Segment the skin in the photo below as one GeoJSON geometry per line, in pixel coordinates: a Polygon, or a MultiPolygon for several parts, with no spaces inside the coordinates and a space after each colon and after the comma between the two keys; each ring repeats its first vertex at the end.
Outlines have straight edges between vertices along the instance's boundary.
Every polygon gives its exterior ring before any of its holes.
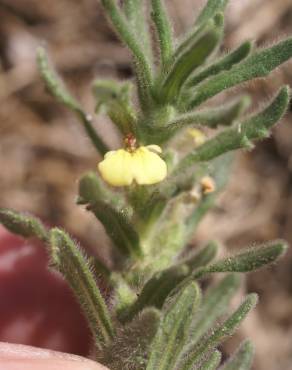
{"type": "Polygon", "coordinates": [[[107,368],[90,360],[78,356],[47,350],[37,348],[28,346],[5,343],[0,343],[0,369],[4,370],[108,370],[107,368]]]}
{"type": "Polygon", "coordinates": [[[26,345],[79,355],[86,357],[90,351],[90,345],[91,339],[86,322],[81,313],[80,308],[71,290],[59,274],[48,269],[48,258],[46,254],[46,248],[35,240],[25,240],[8,232],[0,226],[0,342],[6,342],[26,345]]]}
{"type": "Polygon", "coordinates": [[[0,370],[108,370],[105,367],[85,358],[65,353],[73,353],[86,357],[90,351],[90,334],[87,328],[86,322],[80,313],[80,309],[70,289],[60,275],[48,269],[48,260],[44,246],[29,240],[24,240],[8,232],[0,224],[0,370]]]}

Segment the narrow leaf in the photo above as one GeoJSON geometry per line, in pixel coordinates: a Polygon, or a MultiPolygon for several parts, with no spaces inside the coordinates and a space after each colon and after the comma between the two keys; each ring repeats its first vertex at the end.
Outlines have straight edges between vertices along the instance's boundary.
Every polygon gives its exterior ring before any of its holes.
{"type": "Polygon", "coordinates": [[[80,105],[75,99],[68,91],[49,63],[48,57],[45,48],[39,47],[37,51],[37,61],[40,72],[42,77],[46,84],[48,90],[59,102],[63,104],[70,109],[74,111],[80,111],[81,109],[80,105]]]}
{"type": "Polygon", "coordinates": [[[250,311],[256,304],[258,299],[256,294],[250,294],[235,312],[225,321],[217,328],[213,332],[210,336],[204,339],[197,344],[190,343],[184,353],[182,354],[181,359],[178,364],[177,369],[191,370],[193,366],[198,364],[203,357],[211,350],[216,347],[228,337],[233,334],[240,324],[245,318],[250,311]]]}
{"type": "MultiPolygon", "coordinates": [[[[233,161],[233,153],[229,152],[215,159],[208,163],[208,169],[207,176],[211,176],[213,178],[216,185],[216,191],[212,193],[204,195],[198,203],[190,214],[186,221],[185,243],[188,243],[192,237],[200,222],[210,209],[214,207],[216,198],[218,194],[225,186],[229,178],[231,168],[233,161]]],[[[202,164],[205,165],[205,163],[202,164]]]]}
{"type": "Polygon", "coordinates": [[[214,207],[216,198],[216,194],[214,193],[210,193],[212,194],[208,194],[201,199],[195,206],[189,217],[186,220],[186,224],[185,241],[189,241],[191,239],[195,232],[201,221],[206,215],[210,209],[214,207]]]}
{"type": "Polygon", "coordinates": [[[48,233],[46,229],[40,220],[30,215],[16,212],[15,211],[3,208],[0,208],[0,223],[4,226],[10,231],[25,238],[35,237],[45,242],[49,241],[48,240],[48,233]]]}
{"type": "Polygon", "coordinates": [[[174,363],[187,339],[190,325],[192,318],[198,307],[201,295],[199,288],[196,283],[192,282],[187,286],[176,296],[173,299],[167,308],[152,344],[149,361],[146,370],[171,370],[174,363]]]}
{"type": "Polygon", "coordinates": [[[210,288],[203,299],[202,304],[200,310],[195,319],[193,323],[190,337],[193,344],[197,343],[200,339],[207,331],[213,327],[216,322],[228,309],[230,301],[238,289],[240,285],[240,276],[232,274],[227,276],[223,279],[215,286],[210,288]]]}
{"type": "Polygon", "coordinates": [[[140,41],[143,46],[143,50],[147,53],[148,59],[151,60],[152,58],[152,53],[150,39],[150,33],[148,27],[147,20],[145,15],[144,2],[143,0],[124,0],[124,11],[128,20],[131,24],[136,36],[140,41]]]}
{"type": "Polygon", "coordinates": [[[125,204],[124,200],[120,194],[112,192],[106,187],[104,183],[98,175],[94,172],[89,172],[82,176],[79,182],[79,193],[78,204],[93,204],[99,201],[103,201],[107,202],[116,208],[122,208],[125,204]]]}
{"type": "Polygon", "coordinates": [[[288,247],[286,243],[281,241],[275,241],[261,247],[253,248],[247,250],[235,255],[214,263],[214,264],[207,267],[208,273],[213,272],[248,272],[253,271],[265,266],[274,262],[279,258],[284,255],[288,247]]]}
{"type": "Polygon", "coordinates": [[[214,259],[218,251],[218,246],[216,242],[212,241],[211,241],[204,247],[198,251],[197,251],[183,260],[181,263],[187,265],[192,271],[197,268],[206,265],[214,259]]]}
{"type": "Polygon", "coordinates": [[[228,0],[208,0],[207,3],[201,12],[196,20],[196,25],[199,25],[208,21],[209,19],[214,18],[215,15],[220,12],[224,13],[226,7],[228,3],[228,0]]]}
{"type": "Polygon", "coordinates": [[[64,105],[76,114],[77,118],[80,120],[93,144],[99,153],[103,155],[109,150],[107,146],[99,136],[95,130],[92,124],[92,117],[85,112],[77,101],[72,96],[68,91],[63,83],[50,65],[48,59],[45,49],[40,47],[37,51],[37,62],[39,70],[47,88],[50,94],[55,97],[57,101],[64,105]]]}
{"type": "Polygon", "coordinates": [[[228,104],[222,106],[218,108],[212,108],[185,114],[181,115],[177,117],[171,122],[169,124],[166,129],[174,132],[178,131],[186,126],[193,125],[197,125],[206,126],[212,128],[217,128],[219,125],[224,126],[228,126],[232,124],[249,106],[251,101],[248,96],[243,96],[243,97],[232,102],[228,104]]]}
{"type": "Polygon", "coordinates": [[[128,82],[118,82],[114,80],[99,79],[94,81],[93,88],[92,90],[96,100],[96,113],[102,112],[107,114],[113,122],[124,135],[128,134],[129,132],[136,133],[136,114],[132,104],[132,94],[133,84],[128,82]]]}
{"type": "Polygon", "coordinates": [[[254,348],[251,342],[249,341],[245,341],[231,359],[225,364],[221,367],[220,366],[220,370],[250,370],[252,366],[252,362],[254,354],[254,348]]]}
{"type": "Polygon", "coordinates": [[[79,302],[88,321],[91,330],[96,340],[96,344],[100,349],[110,341],[114,334],[114,330],[108,310],[104,300],[97,286],[93,275],[90,270],[89,264],[85,257],[70,237],[60,229],[55,228],[51,230],[50,236],[50,240],[53,251],[53,266],[62,273],[74,292],[79,302]]]}
{"type": "Polygon", "coordinates": [[[200,83],[204,80],[210,77],[218,74],[221,72],[229,70],[236,64],[244,60],[250,53],[252,49],[252,44],[250,41],[246,41],[233,51],[227,54],[217,61],[204,68],[204,69],[196,74],[192,77],[190,79],[187,83],[187,87],[192,87],[200,83]]]}
{"type": "Polygon", "coordinates": [[[151,0],[152,8],[152,18],[155,25],[159,42],[160,48],[162,67],[167,67],[173,52],[173,44],[172,27],[170,22],[164,5],[162,0],[151,0]]]}
{"type": "Polygon", "coordinates": [[[101,0],[101,3],[106,13],[110,19],[113,26],[121,39],[128,47],[131,51],[134,57],[135,66],[137,77],[139,97],[143,109],[147,109],[149,107],[149,103],[151,99],[150,94],[150,87],[152,83],[152,73],[151,66],[144,53],[143,49],[135,35],[132,31],[125,16],[120,10],[115,0],[101,0]]]}
{"type": "Polygon", "coordinates": [[[222,36],[223,30],[223,16],[219,13],[215,18],[213,24],[209,27],[207,27],[205,32],[200,35],[189,48],[182,53],[175,62],[170,71],[163,84],[160,95],[160,98],[167,102],[171,102],[175,99],[176,100],[183,84],[192,72],[202,64],[205,62],[208,57],[214,50],[222,36]]]}
{"type": "Polygon", "coordinates": [[[173,59],[176,60],[181,54],[183,52],[191,46],[198,38],[209,26],[213,25],[213,20],[209,20],[207,23],[197,27],[196,26],[191,29],[191,31],[187,33],[177,45],[173,55],[173,59]]]}
{"type": "Polygon", "coordinates": [[[98,361],[112,370],[141,369],[145,369],[147,365],[147,359],[149,351],[149,348],[157,330],[161,315],[159,311],[153,308],[147,308],[140,313],[134,320],[122,327],[118,327],[117,332],[111,343],[102,351],[101,358],[97,358],[98,361]]]}
{"type": "MultiPolygon", "coordinates": [[[[222,356],[220,352],[216,350],[210,355],[210,356],[199,368],[199,370],[216,370],[220,363],[222,356]]],[[[180,370],[185,370],[183,369],[182,369],[180,370]]]]}
{"type": "Polygon", "coordinates": [[[175,175],[198,162],[203,161],[208,161],[229,151],[241,148],[251,148],[252,144],[251,140],[263,139],[269,135],[269,129],[280,120],[286,111],[289,101],[289,88],[285,85],[279,92],[272,102],[261,112],[252,116],[246,120],[236,128],[226,129],[213,138],[211,139],[183,158],[174,170],[175,175]]]}
{"type": "Polygon", "coordinates": [[[114,292],[112,300],[113,300],[115,308],[116,313],[118,317],[127,309],[132,305],[135,300],[136,296],[136,293],[125,280],[121,274],[115,272],[111,274],[111,284],[114,288],[113,292],[114,292]]]}
{"type": "Polygon", "coordinates": [[[187,110],[191,109],[199,105],[208,99],[225,90],[241,83],[252,79],[267,76],[269,73],[280,65],[289,60],[292,56],[292,38],[289,38],[269,48],[258,51],[248,57],[241,63],[236,65],[228,71],[223,72],[205,81],[198,86],[190,98],[190,102],[186,107],[187,110]]]}
{"type": "Polygon", "coordinates": [[[93,172],[89,172],[80,179],[79,186],[79,193],[78,204],[86,204],[88,210],[92,211],[94,214],[104,226],[106,231],[121,254],[127,256],[140,256],[141,254],[139,243],[139,236],[131,224],[129,214],[131,211],[129,207],[126,207],[125,202],[120,193],[115,193],[111,191],[106,187],[101,179],[93,172]]]}
{"type": "Polygon", "coordinates": [[[140,245],[139,236],[134,228],[130,222],[126,210],[122,209],[118,210],[109,204],[103,201],[97,201],[93,203],[88,205],[87,208],[89,210],[96,216],[103,225],[108,235],[112,240],[115,247],[117,247],[120,253],[125,256],[130,256],[134,258],[138,258],[142,256],[142,251],[140,245]]]}
{"type": "Polygon", "coordinates": [[[128,321],[132,319],[139,312],[145,307],[149,306],[153,306],[160,309],[163,305],[167,297],[174,288],[178,284],[190,273],[190,271],[186,264],[179,264],[178,266],[174,266],[169,268],[165,270],[160,271],[154,274],[154,276],[147,281],[134,304],[122,315],[120,317],[120,321],[128,321]]]}

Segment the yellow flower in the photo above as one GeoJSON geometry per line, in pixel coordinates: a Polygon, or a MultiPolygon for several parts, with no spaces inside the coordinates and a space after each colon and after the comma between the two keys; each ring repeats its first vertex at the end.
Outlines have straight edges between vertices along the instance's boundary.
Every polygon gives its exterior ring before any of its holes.
{"type": "Polygon", "coordinates": [[[106,154],[103,161],[97,165],[103,179],[112,186],[130,186],[134,181],[140,185],[149,185],[161,182],[167,175],[167,167],[165,161],[156,153],[161,153],[161,148],[156,145],[151,145],[147,146],[141,146],[131,151],[124,149],[120,149],[115,151],[111,151],[106,154]]]}
{"type": "Polygon", "coordinates": [[[206,136],[201,130],[193,128],[192,128],[188,130],[189,135],[193,138],[195,145],[195,146],[199,146],[203,144],[206,140],[206,136]]]}

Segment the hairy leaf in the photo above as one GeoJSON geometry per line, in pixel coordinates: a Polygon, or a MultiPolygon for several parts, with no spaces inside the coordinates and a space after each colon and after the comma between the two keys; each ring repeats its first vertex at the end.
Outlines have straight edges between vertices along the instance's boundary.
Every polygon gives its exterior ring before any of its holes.
{"type": "Polygon", "coordinates": [[[153,341],[148,364],[146,370],[170,370],[187,339],[190,325],[192,318],[198,307],[201,295],[199,288],[193,281],[174,297],[166,309],[155,337],[153,341]]]}
{"type": "Polygon", "coordinates": [[[198,251],[197,251],[183,260],[181,263],[186,265],[189,266],[190,270],[192,271],[197,268],[206,265],[214,259],[218,251],[218,246],[216,242],[212,241],[211,241],[204,247],[198,251]]]}
{"type": "Polygon", "coordinates": [[[204,355],[217,346],[229,336],[232,335],[237,328],[257,302],[257,294],[249,294],[246,298],[236,311],[225,321],[218,327],[214,330],[210,336],[202,340],[199,344],[195,343],[196,344],[190,343],[184,352],[181,356],[176,369],[190,370],[195,365],[202,359],[204,355]]]}
{"type": "Polygon", "coordinates": [[[15,211],[3,208],[0,208],[0,223],[8,229],[8,230],[25,238],[35,237],[45,242],[49,241],[48,240],[48,233],[46,229],[39,219],[27,214],[19,213],[15,211]]]}
{"type": "Polygon", "coordinates": [[[47,89],[51,95],[55,97],[57,101],[64,105],[68,108],[75,113],[78,118],[82,123],[88,135],[98,152],[105,154],[108,150],[107,146],[99,136],[95,130],[92,124],[92,117],[85,112],[75,98],[70,94],[61,80],[50,65],[45,49],[40,47],[37,51],[37,62],[39,70],[44,81],[47,89]]]}
{"type": "Polygon", "coordinates": [[[269,135],[269,130],[274,124],[278,122],[286,111],[289,101],[289,88],[285,85],[278,93],[274,99],[263,111],[248,118],[236,128],[227,129],[217,135],[183,158],[174,170],[174,174],[177,174],[198,162],[210,160],[229,151],[241,148],[249,148],[253,146],[251,140],[263,139],[269,135]]]}
{"type": "Polygon", "coordinates": [[[184,114],[177,117],[172,121],[169,124],[165,129],[172,131],[177,131],[188,125],[197,125],[206,126],[211,128],[215,128],[220,125],[223,126],[228,126],[232,124],[249,106],[251,101],[248,96],[244,96],[241,98],[236,100],[222,106],[218,108],[211,108],[184,114]]]}
{"type": "Polygon", "coordinates": [[[252,365],[252,361],[254,353],[254,348],[251,342],[249,341],[245,341],[240,347],[238,350],[230,360],[219,369],[222,370],[250,370],[252,365]]]}
{"type": "Polygon", "coordinates": [[[203,33],[184,51],[181,54],[175,62],[168,75],[163,83],[161,91],[159,94],[159,99],[170,102],[176,101],[182,86],[191,73],[203,63],[214,50],[222,36],[223,30],[223,16],[219,14],[214,18],[214,23],[207,27],[203,33]]]}
{"type": "Polygon", "coordinates": [[[91,273],[89,263],[81,251],[70,237],[64,232],[57,228],[53,228],[50,233],[50,242],[52,249],[52,262],[54,267],[61,272],[70,285],[78,300],[88,321],[90,328],[95,339],[97,347],[101,348],[110,341],[114,334],[114,330],[110,315],[105,302],[96,284],[93,274],[91,273]]]}
{"type": "Polygon", "coordinates": [[[239,63],[247,57],[250,53],[252,49],[252,44],[250,41],[246,41],[233,51],[227,54],[217,61],[214,62],[190,78],[190,79],[187,83],[187,87],[192,87],[200,83],[204,80],[212,76],[219,74],[220,72],[230,70],[234,65],[239,63]]]}
{"type": "Polygon", "coordinates": [[[160,48],[162,67],[166,68],[171,57],[173,52],[173,44],[172,27],[169,21],[167,13],[162,0],[151,0],[152,10],[152,18],[156,27],[157,34],[159,42],[160,48]]]}
{"type": "Polygon", "coordinates": [[[284,255],[288,247],[286,243],[281,241],[274,241],[260,247],[254,248],[241,252],[236,255],[227,258],[217,262],[213,264],[206,268],[206,271],[211,272],[246,272],[253,271],[265,266],[274,262],[279,258],[284,255]]]}
{"type": "MultiPolygon", "coordinates": [[[[199,368],[199,370],[216,370],[220,363],[222,356],[220,352],[216,350],[210,355],[210,356],[199,368]]],[[[182,368],[181,370],[183,370],[182,368]]]]}
{"type": "Polygon", "coordinates": [[[222,12],[223,14],[228,3],[228,0],[208,0],[205,6],[202,10],[197,19],[195,25],[199,25],[206,22],[210,19],[214,17],[217,13],[222,12]]]}
{"type": "Polygon", "coordinates": [[[156,273],[147,281],[134,304],[119,318],[123,321],[127,321],[132,318],[145,307],[150,306],[161,308],[170,292],[174,289],[174,287],[182,281],[190,272],[190,271],[186,264],[179,264],[178,266],[174,266],[156,273]]]}
{"type": "Polygon", "coordinates": [[[103,225],[108,235],[112,240],[115,247],[117,247],[120,253],[125,256],[130,256],[134,258],[138,258],[142,256],[142,252],[140,244],[139,236],[138,234],[130,222],[127,213],[127,211],[123,209],[119,210],[116,209],[109,204],[103,201],[97,201],[93,203],[88,205],[87,208],[89,210],[96,216],[103,225]]]}
{"type": "Polygon", "coordinates": [[[134,320],[124,326],[119,327],[115,336],[111,344],[109,344],[105,350],[103,350],[101,358],[96,359],[108,367],[112,370],[122,370],[124,369],[139,370],[146,368],[149,348],[157,330],[161,316],[159,311],[153,308],[147,308],[140,313],[134,320]]]}
{"type": "Polygon", "coordinates": [[[233,274],[227,276],[223,279],[216,285],[208,290],[202,301],[202,306],[201,304],[200,310],[193,322],[192,327],[191,333],[190,337],[193,343],[198,342],[202,336],[206,333],[227,310],[231,299],[238,289],[240,285],[240,280],[239,276],[233,274]]]}
{"type": "Polygon", "coordinates": [[[288,60],[292,57],[292,38],[289,38],[269,48],[258,51],[248,57],[241,63],[236,65],[228,71],[223,72],[205,81],[198,86],[190,98],[189,102],[186,106],[187,109],[191,109],[199,105],[208,99],[225,90],[241,83],[255,78],[267,76],[269,73],[280,65],[288,60]]]}

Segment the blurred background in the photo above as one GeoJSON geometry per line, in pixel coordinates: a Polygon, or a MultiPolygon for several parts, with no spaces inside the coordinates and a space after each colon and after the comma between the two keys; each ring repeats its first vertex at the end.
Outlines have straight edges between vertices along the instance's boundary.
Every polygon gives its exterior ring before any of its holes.
{"type": "MultiPolygon", "coordinates": [[[[94,110],[94,101],[91,94],[91,82],[96,77],[132,78],[132,69],[129,54],[120,43],[106,21],[97,0],[0,0],[0,206],[34,213],[50,225],[61,225],[95,253],[105,256],[107,240],[102,229],[89,214],[74,204],[77,192],[77,180],[84,171],[95,169],[99,159],[80,125],[69,111],[59,106],[46,92],[35,67],[35,51],[38,44],[46,45],[55,66],[73,92],[91,114],[94,110]]],[[[222,243],[222,252],[277,238],[285,239],[292,244],[292,130],[290,112],[275,129],[271,138],[259,144],[252,153],[244,152],[237,154],[232,177],[228,186],[218,201],[216,208],[209,214],[201,225],[194,241],[194,246],[214,237],[222,243]]],[[[260,273],[249,274],[244,281],[241,294],[251,291],[260,293],[260,303],[244,324],[235,338],[225,345],[226,353],[230,352],[241,338],[248,337],[255,343],[257,352],[254,369],[259,370],[292,370],[292,250],[280,263],[260,273]]],[[[233,48],[246,39],[256,40],[258,46],[267,45],[292,33],[292,0],[231,0],[227,13],[226,36],[222,52],[233,48]]],[[[254,109],[270,98],[282,83],[292,84],[292,70],[289,62],[266,79],[247,84],[243,87],[254,96],[254,109]]],[[[175,31],[178,35],[191,25],[204,0],[165,0],[175,23],[175,31]]],[[[110,121],[100,116],[95,118],[95,124],[111,146],[116,147],[119,141],[112,133],[110,121]]],[[[60,349],[79,353],[75,346],[66,348],[56,346],[60,349]]],[[[0,340],[14,339],[4,335],[0,324],[0,340]]],[[[0,259],[4,246],[0,238],[0,259]]],[[[0,296],[4,289],[0,282],[0,296]]],[[[240,293],[235,301],[241,299],[240,293]]],[[[43,342],[32,342],[39,345],[43,342]]],[[[79,352],[84,353],[87,347],[79,352]]]]}

